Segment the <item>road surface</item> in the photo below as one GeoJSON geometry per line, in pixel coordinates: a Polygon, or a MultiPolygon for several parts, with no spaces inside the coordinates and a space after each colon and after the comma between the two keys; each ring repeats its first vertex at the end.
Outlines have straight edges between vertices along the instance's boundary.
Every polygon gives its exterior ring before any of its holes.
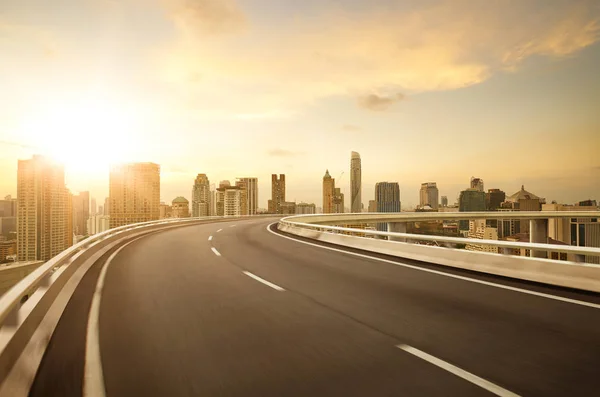
{"type": "Polygon", "coordinates": [[[266,229],[274,221],[262,218],[182,227],[148,235],[104,256],[86,275],[63,314],[36,377],[30,396],[355,396],[600,396],[600,296],[357,252],[347,253],[302,242],[266,229]]]}

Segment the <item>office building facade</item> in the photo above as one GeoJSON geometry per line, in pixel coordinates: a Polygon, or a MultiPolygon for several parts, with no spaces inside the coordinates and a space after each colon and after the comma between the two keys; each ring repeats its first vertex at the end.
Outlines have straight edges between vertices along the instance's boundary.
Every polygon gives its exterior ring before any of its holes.
{"type": "Polygon", "coordinates": [[[72,222],[73,226],[74,234],[78,236],[84,236],[88,235],[87,220],[90,216],[90,197],[89,192],[85,191],[86,192],[81,192],[77,195],[72,195],[73,220],[72,222]]]}
{"type": "Polygon", "coordinates": [[[302,215],[303,214],[315,214],[316,212],[316,205],[313,203],[305,203],[301,202],[296,205],[296,214],[302,215]]]}
{"type": "Polygon", "coordinates": [[[129,224],[158,220],[160,213],[160,165],[152,163],[129,163],[112,166],[110,171],[109,184],[110,227],[113,228],[129,224]]]}
{"type": "Polygon", "coordinates": [[[427,182],[421,184],[420,193],[420,207],[425,208],[423,207],[429,206],[433,209],[439,209],[439,193],[436,182],[427,182]]]}
{"type": "Polygon", "coordinates": [[[330,175],[327,169],[325,175],[324,175],[322,184],[324,185],[322,190],[323,194],[323,214],[333,213],[333,204],[335,189],[335,179],[330,176],[330,175]]]}
{"type": "Polygon", "coordinates": [[[280,174],[278,179],[277,174],[272,174],[272,198],[268,202],[268,209],[269,213],[276,214],[282,214],[281,203],[285,202],[285,195],[286,191],[285,186],[285,174],[280,174]]]}
{"type": "MultiPolygon", "coordinates": [[[[460,192],[459,199],[459,212],[474,212],[485,211],[485,193],[475,188],[470,188],[460,192]]],[[[469,230],[469,220],[459,220],[459,230],[469,230]]]]}
{"type": "Polygon", "coordinates": [[[211,203],[210,184],[209,180],[206,174],[198,174],[194,182],[192,190],[192,217],[205,217],[210,216],[211,203]]]}
{"type": "Polygon", "coordinates": [[[350,209],[352,213],[358,213],[362,212],[362,201],[361,197],[362,187],[362,167],[360,153],[352,151],[351,154],[350,177],[351,179],[351,204],[350,209]]]}
{"type": "Polygon", "coordinates": [[[375,190],[376,212],[400,212],[401,210],[400,193],[399,184],[396,182],[378,182],[375,186],[375,190]]]}
{"type": "Polygon", "coordinates": [[[258,178],[254,177],[243,177],[237,179],[244,185],[247,192],[247,215],[256,215],[258,210],[258,178]]]}

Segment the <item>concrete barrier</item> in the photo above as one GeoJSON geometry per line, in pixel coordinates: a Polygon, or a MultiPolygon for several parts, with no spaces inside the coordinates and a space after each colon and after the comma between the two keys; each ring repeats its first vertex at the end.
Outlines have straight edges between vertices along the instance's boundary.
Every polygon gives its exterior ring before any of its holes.
{"type": "Polygon", "coordinates": [[[8,264],[0,267],[0,297],[7,291],[44,263],[44,261],[31,261],[29,262],[19,262],[12,264],[8,264]]]}
{"type": "Polygon", "coordinates": [[[293,226],[279,222],[278,229],[284,232],[311,239],[347,247],[430,263],[519,279],[589,291],[600,292],[600,266],[571,262],[558,261],[539,258],[513,256],[430,246],[337,234],[293,226]]]}

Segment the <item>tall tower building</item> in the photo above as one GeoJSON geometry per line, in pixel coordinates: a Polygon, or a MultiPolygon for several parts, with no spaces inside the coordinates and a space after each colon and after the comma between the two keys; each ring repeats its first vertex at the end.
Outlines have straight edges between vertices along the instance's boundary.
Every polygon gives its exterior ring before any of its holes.
{"type": "Polygon", "coordinates": [[[350,179],[351,177],[351,213],[358,213],[362,212],[361,189],[361,159],[359,153],[353,151],[351,154],[350,179]]]}
{"type": "Polygon", "coordinates": [[[486,195],[486,210],[491,211],[495,211],[499,209],[506,198],[505,192],[499,189],[489,189],[486,195]]]}
{"type": "Polygon", "coordinates": [[[247,213],[249,215],[256,215],[258,208],[258,178],[252,177],[243,177],[238,179],[245,187],[247,191],[247,204],[248,208],[247,213]]]}
{"type": "Polygon", "coordinates": [[[29,160],[19,160],[18,164],[17,185],[17,249],[18,261],[48,260],[67,248],[72,244],[72,228],[70,194],[64,184],[64,167],[41,156],[35,156],[29,160]]]}
{"type": "Polygon", "coordinates": [[[323,178],[323,213],[327,214],[328,213],[333,213],[333,204],[335,189],[335,179],[332,178],[326,169],[326,173],[323,178]]]}
{"type": "Polygon", "coordinates": [[[434,209],[438,209],[439,205],[439,193],[436,182],[421,183],[420,196],[420,206],[423,207],[427,205],[434,209]]]}
{"type": "MultiPolygon", "coordinates": [[[[485,193],[475,188],[470,188],[460,192],[459,201],[459,212],[478,212],[486,210],[485,197],[485,193]]],[[[469,230],[469,220],[459,220],[459,230],[469,230]]]]}
{"type": "Polygon", "coordinates": [[[478,191],[483,192],[484,192],[484,182],[481,178],[471,177],[470,184],[470,188],[475,189],[478,191]]]}
{"type": "Polygon", "coordinates": [[[441,196],[441,203],[442,207],[447,207],[448,205],[448,200],[447,196],[441,196]]]}
{"type": "Polygon", "coordinates": [[[278,214],[282,214],[281,203],[285,202],[285,174],[280,174],[278,179],[276,174],[272,174],[272,199],[268,201],[268,207],[269,213],[278,214]]]}
{"type": "Polygon", "coordinates": [[[248,190],[248,186],[247,181],[239,178],[236,182],[235,186],[239,191],[239,215],[245,216],[249,215],[249,209],[248,190]]]}
{"type": "Polygon", "coordinates": [[[208,178],[206,174],[198,174],[195,180],[192,191],[192,217],[205,217],[210,216],[211,208],[211,204],[210,183],[208,178]]]}
{"type": "Polygon", "coordinates": [[[97,207],[96,200],[95,198],[91,198],[90,214],[92,215],[96,215],[97,213],[97,207]]]}
{"type": "Polygon", "coordinates": [[[90,215],[89,209],[90,205],[89,192],[85,191],[81,192],[77,195],[72,196],[72,208],[73,218],[72,222],[73,226],[73,231],[76,236],[85,236],[89,234],[87,227],[87,221],[90,215]]]}
{"type": "Polygon", "coordinates": [[[152,163],[129,163],[111,166],[109,182],[110,226],[112,228],[124,225],[155,220],[159,220],[160,192],[160,165],[152,163]]]}
{"type": "Polygon", "coordinates": [[[110,202],[109,197],[106,197],[104,202],[103,215],[108,216],[110,212],[110,202]]]}
{"type": "Polygon", "coordinates": [[[375,184],[375,190],[376,212],[400,212],[401,210],[400,193],[399,184],[396,182],[380,182],[375,184]]]}
{"type": "Polygon", "coordinates": [[[333,203],[333,207],[332,209],[333,213],[344,213],[344,194],[342,193],[340,188],[334,188],[333,203]]]}

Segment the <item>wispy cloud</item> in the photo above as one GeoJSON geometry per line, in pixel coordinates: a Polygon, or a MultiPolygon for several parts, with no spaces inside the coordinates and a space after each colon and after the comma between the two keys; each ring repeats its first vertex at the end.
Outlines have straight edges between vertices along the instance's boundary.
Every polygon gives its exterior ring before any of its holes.
{"type": "Polygon", "coordinates": [[[297,156],[302,154],[302,152],[298,152],[286,149],[280,148],[275,148],[267,151],[267,155],[274,157],[292,157],[297,156]]]}
{"type": "Polygon", "coordinates": [[[403,100],[406,97],[402,94],[398,93],[391,96],[380,96],[376,94],[371,94],[359,97],[357,100],[358,105],[362,108],[373,111],[384,111],[388,109],[393,104],[403,100]]]}

